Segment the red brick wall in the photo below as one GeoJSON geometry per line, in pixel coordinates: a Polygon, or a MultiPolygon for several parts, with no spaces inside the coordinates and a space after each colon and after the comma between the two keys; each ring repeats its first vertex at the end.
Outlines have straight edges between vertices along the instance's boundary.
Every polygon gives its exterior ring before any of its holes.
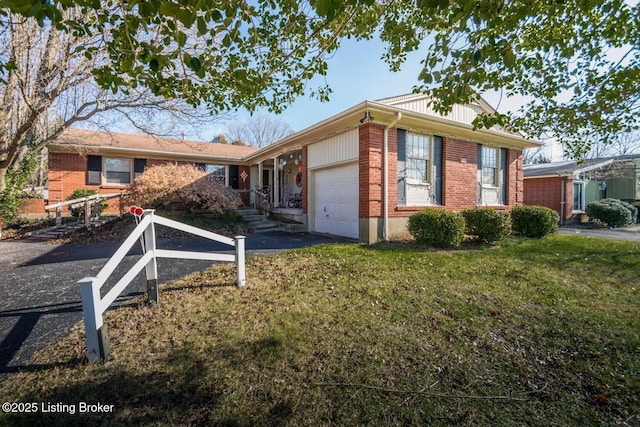
{"type": "Polygon", "coordinates": [[[382,192],[383,182],[382,162],[383,152],[383,127],[372,123],[368,123],[359,127],[359,218],[383,217],[383,209],[382,192]]]}
{"type": "Polygon", "coordinates": [[[88,188],[97,190],[101,190],[102,187],[98,185],[87,185],[86,180],[86,174],[87,158],[77,154],[63,153],[49,153],[49,172],[48,177],[49,199],[50,203],[55,203],[57,198],[62,202],[75,190],[79,188],[88,188]]]}
{"type": "Polygon", "coordinates": [[[523,168],[523,152],[519,150],[508,149],[508,174],[509,186],[507,194],[509,207],[520,205],[524,204],[524,191],[523,168]]]}
{"type": "Polygon", "coordinates": [[[250,194],[249,190],[251,189],[250,176],[250,167],[246,166],[239,166],[238,171],[238,188],[241,192],[241,196],[242,202],[244,206],[250,206],[250,194]],[[246,175],[246,179],[243,181],[242,177],[243,171],[246,175]]]}
{"type": "MultiPolygon", "coordinates": [[[[443,203],[445,209],[457,211],[477,206],[477,143],[448,137],[443,141],[443,203]]],[[[383,160],[384,126],[369,123],[360,127],[359,163],[360,185],[359,202],[360,218],[382,217],[383,209],[383,160]]],[[[388,184],[389,204],[389,218],[408,217],[425,206],[397,206],[397,128],[389,129],[388,138],[389,180],[388,184]]],[[[508,177],[509,187],[507,191],[508,208],[523,203],[523,191],[522,152],[518,150],[508,149],[508,177]]]]}
{"type": "Polygon", "coordinates": [[[19,212],[27,214],[41,214],[45,213],[44,207],[45,205],[45,199],[21,199],[19,202],[19,212]]]}
{"type": "Polygon", "coordinates": [[[443,204],[446,209],[457,211],[477,206],[477,144],[473,142],[461,140],[445,136],[443,146],[443,204]]]}
{"type": "Polygon", "coordinates": [[[572,217],[573,195],[573,184],[571,179],[560,177],[547,177],[545,178],[531,178],[524,180],[524,195],[523,199],[525,205],[531,205],[544,206],[554,210],[561,216],[562,204],[562,188],[564,187],[565,196],[564,199],[565,203],[564,208],[564,222],[572,217]]]}

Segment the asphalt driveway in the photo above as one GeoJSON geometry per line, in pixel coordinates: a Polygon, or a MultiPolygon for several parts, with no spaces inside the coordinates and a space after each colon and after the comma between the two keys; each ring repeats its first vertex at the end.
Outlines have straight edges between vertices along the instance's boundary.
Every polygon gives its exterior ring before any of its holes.
{"type": "MultiPolygon", "coordinates": [[[[75,244],[53,245],[39,242],[23,241],[0,241],[0,379],[4,374],[26,368],[26,363],[36,351],[66,335],[70,327],[82,320],[82,308],[77,281],[84,277],[96,275],[119,246],[121,242],[105,242],[89,244],[75,244]]],[[[325,243],[350,243],[355,241],[337,237],[308,233],[270,232],[247,236],[246,243],[247,256],[254,256],[325,243]]],[[[212,262],[189,260],[158,259],[158,268],[160,283],[208,268],[212,262]]],[[[209,240],[193,237],[158,241],[158,248],[200,251],[228,251],[229,247],[209,240]]],[[[147,288],[142,271],[123,293],[120,301],[139,295],[147,288]]],[[[138,258],[140,250],[137,244],[114,274],[115,279],[121,277],[138,258]]]]}

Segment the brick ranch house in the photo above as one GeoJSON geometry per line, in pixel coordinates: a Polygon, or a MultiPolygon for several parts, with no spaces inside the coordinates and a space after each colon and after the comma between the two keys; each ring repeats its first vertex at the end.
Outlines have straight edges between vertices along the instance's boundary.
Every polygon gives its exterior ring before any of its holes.
{"type": "Polygon", "coordinates": [[[350,237],[368,243],[405,236],[408,218],[416,211],[429,207],[456,210],[479,206],[507,209],[523,203],[523,149],[540,145],[519,135],[496,128],[474,130],[471,123],[478,113],[494,111],[485,101],[457,106],[445,117],[430,110],[426,95],[413,94],[361,103],[264,148],[244,147],[188,141],[172,141],[132,135],[105,134],[68,129],[49,149],[49,198],[62,200],[78,187],[96,188],[102,192],[122,191],[148,165],[170,161],[196,163],[225,180],[225,185],[240,190],[248,206],[258,202],[251,188],[269,186],[275,212],[299,220],[310,231],[350,237]]]}

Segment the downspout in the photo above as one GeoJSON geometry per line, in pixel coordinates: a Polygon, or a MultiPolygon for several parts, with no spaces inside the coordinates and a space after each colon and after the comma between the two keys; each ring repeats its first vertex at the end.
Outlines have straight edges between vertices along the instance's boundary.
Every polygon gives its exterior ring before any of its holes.
{"type": "Polygon", "coordinates": [[[389,181],[388,158],[388,134],[389,128],[395,126],[402,116],[402,112],[396,112],[396,118],[384,127],[383,140],[383,240],[388,241],[389,239],[389,216],[388,212],[389,204],[389,190],[388,185],[389,181]]]}

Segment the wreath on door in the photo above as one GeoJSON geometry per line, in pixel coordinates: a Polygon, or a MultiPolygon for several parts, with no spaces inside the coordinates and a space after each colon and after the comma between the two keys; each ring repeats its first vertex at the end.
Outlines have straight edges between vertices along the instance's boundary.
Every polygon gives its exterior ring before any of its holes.
{"type": "Polygon", "coordinates": [[[295,182],[298,187],[302,187],[302,172],[298,172],[296,175],[295,180],[295,182]]]}

